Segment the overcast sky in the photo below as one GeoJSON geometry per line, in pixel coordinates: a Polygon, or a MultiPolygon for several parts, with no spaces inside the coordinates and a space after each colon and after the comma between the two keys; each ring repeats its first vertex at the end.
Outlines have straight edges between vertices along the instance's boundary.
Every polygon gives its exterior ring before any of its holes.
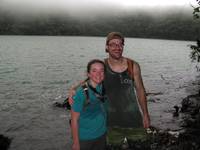
{"type": "Polygon", "coordinates": [[[172,6],[177,6],[190,7],[190,3],[195,3],[196,0],[0,0],[0,8],[2,9],[15,11],[38,12],[65,12],[69,14],[79,14],[83,13],[90,14],[94,12],[109,12],[121,10],[128,10],[134,7],[153,7],[157,6],[161,7],[172,6]]]}
{"type": "Polygon", "coordinates": [[[142,5],[184,5],[196,0],[1,0],[1,3],[12,4],[20,5],[23,4],[29,5],[33,4],[36,5],[52,5],[61,6],[66,5],[64,6],[70,5],[95,4],[104,4],[102,3],[109,4],[116,4],[124,6],[142,5]]]}

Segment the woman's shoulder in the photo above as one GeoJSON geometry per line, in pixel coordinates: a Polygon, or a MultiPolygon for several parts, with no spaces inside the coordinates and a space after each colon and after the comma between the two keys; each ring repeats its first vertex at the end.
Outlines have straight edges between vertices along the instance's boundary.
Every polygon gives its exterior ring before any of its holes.
{"type": "Polygon", "coordinates": [[[80,85],[76,90],[75,95],[73,97],[74,99],[81,100],[84,98],[84,90],[82,86],[80,85]]]}
{"type": "Polygon", "coordinates": [[[83,91],[83,87],[81,85],[76,89],[76,93],[82,92],[83,91]]]}

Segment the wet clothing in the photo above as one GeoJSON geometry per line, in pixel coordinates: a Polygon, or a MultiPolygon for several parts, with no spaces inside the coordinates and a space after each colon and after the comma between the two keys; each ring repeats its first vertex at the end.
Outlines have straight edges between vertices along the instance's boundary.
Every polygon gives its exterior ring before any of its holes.
{"type": "MultiPolygon", "coordinates": [[[[84,92],[82,87],[79,87],[76,92],[75,96],[73,97],[74,101],[72,108],[75,112],[79,112],[80,113],[79,122],[79,137],[80,141],[91,140],[98,138],[105,134],[107,129],[107,125],[106,120],[107,116],[106,111],[106,104],[101,102],[102,101],[98,99],[95,94],[90,88],[88,88],[89,98],[89,104],[85,104],[86,100],[86,96],[84,92]]],[[[96,87],[96,89],[100,94],[102,91],[102,84],[96,87]]]]}
{"type": "Polygon", "coordinates": [[[110,127],[131,128],[135,127],[138,128],[143,127],[142,118],[140,110],[138,104],[134,87],[134,82],[128,74],[127,70],[123,72],[120,73],[112,71],[112,70],[109,66],[108,62],[105,62],[106,68],[104,83],[106,94],[108,97],[109,106],[108,109],[108,126],[110,127]]]}

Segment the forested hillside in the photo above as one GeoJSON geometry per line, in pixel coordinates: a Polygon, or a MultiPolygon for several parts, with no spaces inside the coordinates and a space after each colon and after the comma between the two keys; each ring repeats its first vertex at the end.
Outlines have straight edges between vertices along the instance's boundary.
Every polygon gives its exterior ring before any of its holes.
{"type": "Polygon", "coordinates": [[[11,15],[7,13],[0,12],[0,35],[74,35],[97,36],[105,36],[108,32],[113,31],[119,31],[126,35],[130,37],[151,38],[173,39],[182,40],[196,40],[196,37],[200,37],[200,20],[195,20],[190,16],[185,16],[179,13],[169,14],[161,17],[157,17],[142,13],[135,15],[130,14],[126,16],[125,15],[121,16],[109,17],[105,17],[97,16],[96,18],[86,19],[79,19],[66,16],[52,16],[44,15],[22,18],[11,15]]]}

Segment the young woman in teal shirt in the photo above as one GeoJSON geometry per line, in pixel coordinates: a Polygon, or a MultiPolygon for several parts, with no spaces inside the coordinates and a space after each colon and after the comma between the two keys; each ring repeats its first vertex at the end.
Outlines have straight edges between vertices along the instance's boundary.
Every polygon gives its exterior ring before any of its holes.
{"type": "Polygon", "coordinates": [[[83,86],[85,87],[81,86],[76,90],[76,94],[73,96],[74,102],[71,109],[71,123],[72,133],[73,139],[72,150],[104,150],[106,147],[106,133],[107,129],[106,116],[106,104],[104,103],[108,102],[104,100],[104,92],[102,83],[104,79],[105,65],[103,64],[105,63],[100,60],[95,59],[95,60],[90,61],[87,66],[87,70],[88,80],[85,84],[87,84],[83,86]],[[88,94],[83,90],[87,90],[88,94]]]}

